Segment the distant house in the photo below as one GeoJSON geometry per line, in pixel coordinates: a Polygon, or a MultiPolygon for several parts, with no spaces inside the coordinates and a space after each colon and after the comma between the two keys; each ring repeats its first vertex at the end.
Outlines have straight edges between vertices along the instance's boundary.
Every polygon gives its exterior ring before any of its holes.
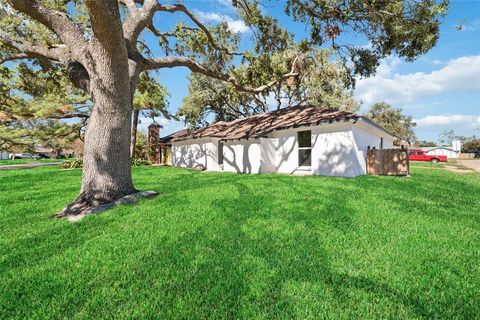
{"type": "Polygon", "coordinates": [[[452,142],[452,146],[427,147],[422,147],[420,148],[421,150],[426,152],[426,154],[431,155],[440,155],[447,156],[447,158],[460,158],[463,143],[459,140],[455,140],[453,141],[452,142]]]}
{"type": "Polygon", "coordinates": [[[426,152],[427,155],[440,155],[447,156],[447,158],[459,158],[460,154],[460,150],[456,151],[451,147],[439,146],[441,147],[422,147],[420,148],[421,150],[426,152]]]}
{"type": "Polygon", "coordinates": [[[0,151],[0,160],[8,160],[9,158],[9,152],[1,150],[0,151]]]}
{"type": "Polygon", "coordinates": [[[392,148],[394,139],[393,135],[367,118],[348,112],[320,108],[313,106],[298,106],[260,114],[228,122],[220,122],[193,131],[183,130],[168,136],[172,151],[172,161],[174,166],[197,168],[209,171],[220,171],[244,173],[262,173],[275,172],[292,174],[355,177],[366,173],[366,155],[369,148],[392,148]]]}

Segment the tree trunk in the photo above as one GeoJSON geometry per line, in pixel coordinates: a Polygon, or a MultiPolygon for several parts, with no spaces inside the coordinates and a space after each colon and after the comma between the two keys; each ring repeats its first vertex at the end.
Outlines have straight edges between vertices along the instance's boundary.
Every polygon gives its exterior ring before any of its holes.
{"type": "Polygon", "coordinates": [[[134,109],[133,112],[133,119],[131,137],[131,158],[134,158],[135,154],[136,141],[137,137],[137,132],[139,115],[139,111],[138,109],[134,109]]]}
{"type": "Polygon", "coordinates": [[[124,196],[136,192],[132,181],[130,155],[130,138],[132,107],[132,95],[133,89],[130,83],[128,57],[120,21],[117,1],[96,1],[92,0],[87,2],[89,9],[94,36],[91,41],[87,57],[91,57],[85,66],[89,76],[89,89],[94,103],[85,136],[82,184],[80,193],[76,200],[64,209],[60,216],[76,215],[90,212],[97,207],[110,203],[124,196]]]}
{"type": "Polygon", "coordinates": [[[84,154],[84,163],[81,191],[77,199],[62,212],[61,216],[82,214],[102,205],[112,202],[126,195],[136,192],[132,180],[131,174],[130,151],[131,105],[130,90],[116,90],[112,92],[100,85],[92,83],[93,95],[95,103],[91,115],[85,137],[84,154]]]}

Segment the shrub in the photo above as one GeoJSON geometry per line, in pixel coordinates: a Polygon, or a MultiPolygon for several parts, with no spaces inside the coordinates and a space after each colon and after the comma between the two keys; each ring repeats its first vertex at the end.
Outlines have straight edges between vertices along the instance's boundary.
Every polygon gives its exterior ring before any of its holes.
{"type": "Polygon", "coordinates": [[[75,159],[77,160],[70,160],[62,162],[61,167],[65,169],[83,168],[83,160],[75,159]]]}
{"type": "Polygon", "coordinates": [[[131,159],[131,165],[134,166],[140,166],[151,165],[150,161],[143,159],[142,159],[135,158],[131,159]]]}
{"type": "MultiPolygon", "coordinates": [[[[67,160],[69,161],[64,161],[61,165],[62,168],[67,169],[82,168],[83,166],[83,161],[81,160],[67,160]]],[[[131,165],[134,166],[142,166],[151,165],[151,164],[148,160],[133,158],[135,159],[131,159],[131,165]]]]}

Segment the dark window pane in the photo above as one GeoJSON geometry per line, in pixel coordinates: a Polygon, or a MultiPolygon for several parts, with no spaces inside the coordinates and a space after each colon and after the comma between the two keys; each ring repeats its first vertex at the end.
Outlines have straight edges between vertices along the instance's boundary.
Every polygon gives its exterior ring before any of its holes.
{"type": "Polygon", "coordinates": [[[409,154],[411,155],[415,155],[415,152],[410,152],[409,154]]]}
{"type": "Polygon", "coordinates": [[[223,142],[220,141],[218,144],[218,164],[223,164],[223,142]]]}
{"type": "Polygon", "coordinates": [[[311,149],[300,149],[299,152],[299,166],[311,166],[311,149]]]}
{"type": "Polygon", "coordinates": [[[311,147],[311,131],[299,131],[298,134],[298,139],[299,147],[311,147]]]}

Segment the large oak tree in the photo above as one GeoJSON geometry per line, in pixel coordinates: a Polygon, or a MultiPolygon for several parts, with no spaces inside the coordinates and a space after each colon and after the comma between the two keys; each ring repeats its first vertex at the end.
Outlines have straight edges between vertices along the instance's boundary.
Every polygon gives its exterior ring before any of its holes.
{"type": "MultiPolygon", "coordinates": [[[[282,48],[287,32],[279,26],[276,20],[264,14],[258,0],[232,0],[237,13],[252,30],[253,44],[251,50],[239,52],[239,36],[231,31],[226,23],[206,26],[186,4],[155,0],[0,0],[0,62],[22,59],[41,59],[60,64],[67,68],[71,82],[90,95],[94,103],[85,136],[84,164],[81,192],[77,199],[64,210],[63,215],[76,214],[135,192],[131,175],[129,150],[133,96],[140,74],[146,71],[164,68],[185,67],[196,73],[230,83],[236,90],[254,93],[261,92],[277,83],[298,75],[294,59],[290,70],[279,77],[266,80],[260,87],[246,83],[236,76],[235,57],[241,57],[248,65],[258,61],[282,48]],[[157,36],[164,50],[162,56],[154,56],[140,36],[147,30],[157,36]],[[165,31],[161,19],[153,19],[155,15],[175,14],[183,16],[187,22],[177,24],[173,30],[165,31]]],[[[379,59],[394,53],[411,61],[434,46],[438,38],[439,24],[447,6],[446,1],[426,0],[422,1],[410,0],[351,0],[286,0],[283,11],[294,20],[309,25],[310,36],[306,43],[311,47],[328,46],[337,51],[354,73],[366,76],[375,72],[379,59]],[[341,40],[343,34],[360,34],[371,46],[361,47],[341,40]]]]}

